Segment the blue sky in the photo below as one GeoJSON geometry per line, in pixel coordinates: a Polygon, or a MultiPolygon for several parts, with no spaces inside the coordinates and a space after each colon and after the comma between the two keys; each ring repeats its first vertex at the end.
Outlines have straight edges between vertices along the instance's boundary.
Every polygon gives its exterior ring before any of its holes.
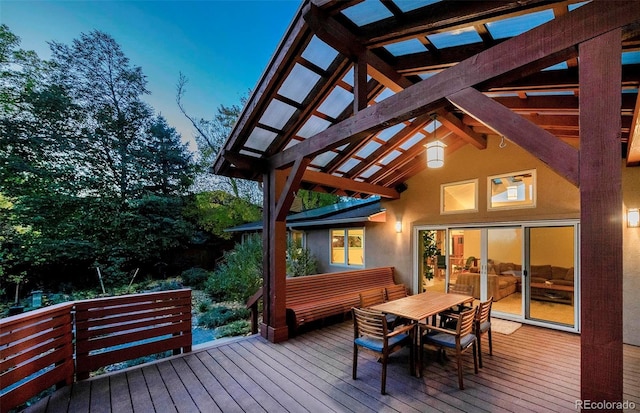
{"type": "Polygon", "coordinates": [[[28,50],[35,50],[41,58],[50,59],[48,40],[69,44],[83,33],[98,30],[108,33],[119,43],[132,65],[141,66],[151,92],[145,99],[177,129],[185,141],[191,140],[194,134],[192,128],[180,113],[175,102],[176,85],[181,71],[189,80],[184,103],[189,113],[197,117],[212,118],[220,104],[229,105],[240,103],[240,98],[253,89],[301,3],[297,0],[245,0],[153,1],[149,0],[127,1],[104,0],[96,1],[0,0],[0,21],[22,40],[21,47],[28,50]]]}

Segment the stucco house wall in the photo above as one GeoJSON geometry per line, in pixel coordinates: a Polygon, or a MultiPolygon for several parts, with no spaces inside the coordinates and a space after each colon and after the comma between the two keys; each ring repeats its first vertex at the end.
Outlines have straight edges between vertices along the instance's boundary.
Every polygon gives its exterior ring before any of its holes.
{"type": "MultiPolygon", "coordinates": [[[[500,138],[490,136],[487,149],[481,151],[468,145],[446,157],[445,166],[439,169],[426,169],[406,182],[408,188],[398,200],[382,200],[382,207],[386,209],[386,223],[369,222],[365,226],[365,267],[394,266],[396,270],[396,281],[414,287],[413,261],[415,256],[412,237],[414,226],[424,225],[476,224],[498,222],[570,219],[580,219],[580,209],[579,189],[560,176],[539,160],[515,144],[508,142],[504,148],[499,148],[500,138]],[[537,202],[535,208],[494,211],[487,210],[487,176],[530,170],[537,170],[537,202]],[[478,212],[455,214],[440,214],[440,184],[478,179],[478,212]],[[397,234],[395,227],[396,220],[402,221],[402,232],[397,234]]],[[[640,291],[640,228],[628,228],[623,221],[623,289],[624,323],[623,328],[624,342],[640,346],[640,330],[636,321],[640,316],[640,303],[635,292],[640,291]]],[[[318,260],[318,272],[334,272],[352,269],[329,264],[329,228],[306,230],[307,244],[318,260]]],[[[627,168],[621,158],[623,181],[623,204],[620,215],[626,214],[627,208],[640,207],[640,168],[627,168]]],[[[362,223],[354,225],[362,228],[362,223]]]]}

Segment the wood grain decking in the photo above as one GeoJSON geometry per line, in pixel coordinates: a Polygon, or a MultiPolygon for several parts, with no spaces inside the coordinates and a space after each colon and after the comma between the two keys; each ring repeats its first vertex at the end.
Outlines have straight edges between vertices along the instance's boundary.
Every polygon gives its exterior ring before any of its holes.
{"type": "MultiPolygon", "coordinates": [[[[493,333],[494,355],[483,357],[484,368],[475,376],[469,356],[465,371],[465,391],[457,389],[456,362],[453,358],[441,365],[434,357],[427,358],[423,378],[412,377],[408,371],[408,350],[395,353],[389,365],[386,396],[380,394],[380,364],[367,354],[362,354],[358,364],[358,380],[352,380],[352,322],[349,321],[306,333],[280,344],[272,344],[257,336],[227,341],[205,349],[195,350],[189,354],[77,383],[58,391],[27,409],[28,412],[263,412],[421,412],[432,411],[455,412],[576,412],[574,401],[580,397],[579,372],[579,335],[525,325],[511,335],[493,333]]],[[[624,346],[624,398],[636,402],[636,408],[640,407],[640,347],[624,346]]]]}

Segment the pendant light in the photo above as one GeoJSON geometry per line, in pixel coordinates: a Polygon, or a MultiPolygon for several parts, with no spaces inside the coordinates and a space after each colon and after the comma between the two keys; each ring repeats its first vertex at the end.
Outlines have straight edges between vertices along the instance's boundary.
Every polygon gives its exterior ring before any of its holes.
{"type": "Polygon", "coordinates": [[[437,119],[437,115],[433,113],[433,132],[434,140],[430,142],[425,145],[426,149],[427,165],[428,168],[441,168],[444,164],[444,149],[446,145],[440,141],[436,139],[437,119]]]}

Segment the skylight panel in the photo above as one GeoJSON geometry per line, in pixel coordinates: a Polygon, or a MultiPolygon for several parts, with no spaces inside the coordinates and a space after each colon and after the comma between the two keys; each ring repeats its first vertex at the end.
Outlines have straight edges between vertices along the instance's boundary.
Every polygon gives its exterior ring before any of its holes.
{"type": "Polygon", "coordinates": [[[392,16],[394,15],[378,0],[366,0],[342,11],[343,16],[344,15],[354,23],[359,26],[363,26],[392,16]]]}
{"type": "Polygon", "coordinates": [[[401,145],[400,144],[400,148],[406,151],[415,145],[423,139],[426,138],[424,134],[420,132],[418,132],[415,134],[401,145]]]}
{"type": "Polygon", "coordinates": [[[426,51],[425,46],[421,42],[414,38],[395,43],[388,44],[383,47],[393,55],[396,56],[401,56],[411,54],[418,53],[426,51]]]}
{"type": "Polygon", "coordinates": [[[433,76],[438,73],[440,72],[438,71],[430,71],[432,72],[427,72],[419,74],[418,76],[423,80],[427,79],[433,76]]]}
{"type": "Polygon", "coordinates": [[[439,33],[427,36],[430,42],[439,49],[450,47],[472,44],[481,42],[482,40],[478,33],[477,33],[473,27],[463,29],[439,33]]]}
{"type": "Polygon", "coordinates": [[[396,150],[394,150],[384,158],[382,159],[380,163],[384,165],[387,165],[401,155],[402,153],[396,150]]]}
{"type": "Polygon", "coordinates": [[[340,87],[335,87],[324,101],[318,108],[318,111],[327,115],[331,117],[336,118],[353,102],[353,94],[340,87]]]}
{"type": "Polygon", "coordinates": [[[631,52],[623,52],[622,55],[622,63],[623,65],[630,64],[640,64],[640,51],[635,51],[631,52]]]}
{"type": "Polygon", "coordinates": [[[355,159],[351,158],[346,162],[344,163],[338,168],[342,173],[346,173],[356,166],[361,162],[355,159]]]}
{"type": "Polygon", "coordinates": [[[544,71],[563,70],[568,69],[568,66],[566,62],[560,62],[560,63],[553,65],[542,70],[544,71]]]}
{"type": "Polygon", "coordinates": [[[542,11],[488,23],[486,25],[494,39],[501,39],[516,36],[554,19],[553,11],[551,9],[542,11]]]}
{"type": "Polygon", "coordinates": [[[377,165],[374,165],[362,172],[359,176],[366,179],[370,177],[381,169],[381,167],[377,165]]]}
{"type": "Polygon", "coordinates": [[[259,121],[259,123],[281,130],[291,118],[295,112],[296,108],[280,101],[276,99],[272,99],[268,107],[267,107],[259,121]]]}
{"type": "Polygon", "coordinates": [[[399,123],[381,131],[377,134],[377,138],[378,138],[386,142],[392,137],[406,127],[403,123],[399,123]]]}
{"type": "Polygon", "coordinates": [[[356,155],[358,157],[363,158],[365,159],[381,146],[379,143],[373,141],[369,141],[356,155]]]}
{"type": "Polygon", "coordinates": [[[296,63],[292,70],[279,89],[278,94],[293,100],[301,104],[320,79],[320,75],[307,69],[301,65],[296,63]]]}
{"type": "Polygon", "coordinates": [[[320,167],[324,167],[325,166],[338,155],[336,152],[331,151],[327,151],[315,157],[311,163],[311,164],[316,165],[320,167]]]}
{"type": "Polygon", "coordinates": [[[305,123],[298,132],[297,135],[298,136],[306,139],[328,128],[331,124],[330,122],[320,118],[314,115],[312,115],[305,123]]]}
{"type": "Polygon", "coordinates": [[[572,11],[587,4],[591,2],[592,1],[587,1],[583,2],[574,4],[570,4],[568,7],[568,10],[571,11],[572,11]]]}
{"type": "Polygon", "coordinates": [[[336,50],[329,46],[314,35],[302,54],[303,58],[326,70],[338,54],[336,50]]]}
{"type": "Polygon", "coordinates": [[[264,152],[275,139],[278,135],[276,133],[257,127],[253,129],[253,130],[245,143],[246,147],[258,150],[264,152]]]}
{"type": "Polygon", "coordinates": [[[351,68],[345,75],[342,79],[344,82],[353,87],[354,85],[354,70],[353,65],[351,68]]]}
{"type": "Polygon", "coordinates": [[[395,4],[404,12],[415,10],[419,8],[427,6],[442,1],[440,0],[413,0],[409,1],[405,0],[403,1],[396,1],[395,4]]]}

